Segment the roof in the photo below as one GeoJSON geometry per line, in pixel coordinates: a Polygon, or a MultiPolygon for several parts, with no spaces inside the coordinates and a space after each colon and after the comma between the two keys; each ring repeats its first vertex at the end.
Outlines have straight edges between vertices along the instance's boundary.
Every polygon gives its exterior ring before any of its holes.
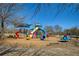
{"type": "Polygon", "coordinates": [[[30,27],[32,25],[30,24],[17,24],[16,27],[30,27]]]}

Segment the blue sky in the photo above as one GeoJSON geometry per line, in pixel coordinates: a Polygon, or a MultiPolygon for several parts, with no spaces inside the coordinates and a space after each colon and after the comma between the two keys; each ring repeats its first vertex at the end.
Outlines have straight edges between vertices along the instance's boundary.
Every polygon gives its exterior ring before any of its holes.
{"type": "Polygon", "coordinates": [[[37,23],[40,23],[43,27],[48,25],[54,26],[54,25],[60,25],[63,29],[71,28],[71,27],[77,26],[78,28],[79,24],[78,23],[79,23],[79,13],[75,13],[75,12],[72,14],[72,12],[71,11],[74,10],[74,8],[72,8],[73,6],[70,7],[65,9],[64,13],[63,10],[61,6],[61,10],[60,10],[60,13],[55,17],[56,14],[58,10],[56,6],[57,6],[57,4],[52,4],[50,6],[47,6],[48,5],[42,4],[41,8],[40,8],[40,10],[37,15],[35,15],[32,17],[33,14],[35,10],[36,6],[34,4],[25,4],[23,5],[23,10],[22,11],[18,13],[18,15],[25,16],[26,18],[24,20],[25,23],[33,24],[37,22],[37,23]],[[31,17],[32,17],[32,18],[31,17]]]}

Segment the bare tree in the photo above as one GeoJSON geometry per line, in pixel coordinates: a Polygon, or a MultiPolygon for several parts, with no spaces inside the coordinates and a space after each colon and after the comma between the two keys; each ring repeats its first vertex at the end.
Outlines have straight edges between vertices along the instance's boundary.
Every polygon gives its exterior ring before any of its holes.
{"type": "Polygon", "coordinates": [[[62,27],[58,25],[55,25],[54,28],[54,32],[59,35],[62,31],[62,27]]]}
{"type": "Polygon", "coordinates": [[[13,17],[14,18],[15,18],[14,15],[15,15],[17,10],[19,10],[20,5],[18,8],[18,5],[13,3],[9,4],[11,3],[7,4],[9,3],[4,3],[6,4],[0,4],[0,16],[1,28],[1,39],[4,39],[4,34],[5,24],[7,24],[11,23],[13,17]]]}
{"type": "Polygon", "coordinates": [[[45,26],[44,30],[45,28],[45,30],[50,36],[54,34],[53,27],[51,26],[45,26]]]}
{"type": "Polygon", "coordinates": [[[79,36],[79,28],[75,27],[73,27],[69,29],[66,29],[65,28],[64,33],[72,35],[75,35],[79,36]]]}
{"type": "MultiPolygon", "coordinates": [[[[0,4],[0,15],[1,29],[1,38],[4,38],[4,26],[7,22],[8,25],[10,21],[14,18],[16,17],[14,15],[16,14],[16,10],[20,9],[21,6],[17,7],[19,4],[9,4],[11,3],[7,4],[6,3],[4,4],[0,4]]],[[[77,13],[79,12],[79,4],[77,4],[79,3],[75,4],[66,3],[68,4],[63,3],[65,4],[57,4],[56,6],[57,10],[55,14],[54,13],[54,17],[55,17],[61,13],[61,14],[65,12],[67,8],[68,10],[71,6],[72,8],[73,9],[69,12],[74,13],[78,12],[77,13]]],[[[31,18],[34,18],[32,17],[36,15],[39,14],[42,9],[42,7],[46,6],[49,11],[49,7],[52,8],[51,6],[54,6],[54,4],[50,4],[46,3],[44,4],[40,3],[42,4],[35,4],[33,5],[37,7],[35,8],[33,13],[30,14],[32,14],[31,18]]],[[[47,11],[46,9],[45,12],[47,11]]],[[[53,12],[53,11],[52,10],[52,12],[53,12]]]]}

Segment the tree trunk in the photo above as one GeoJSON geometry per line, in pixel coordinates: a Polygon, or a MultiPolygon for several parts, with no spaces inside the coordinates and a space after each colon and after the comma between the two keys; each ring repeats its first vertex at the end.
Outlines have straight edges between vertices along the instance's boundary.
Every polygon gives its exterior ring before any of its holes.
{"type": "Polygon", "coordinates": [[[1,39],[4,39],[4,19],[2,17],[1,24],[1,39]]]}

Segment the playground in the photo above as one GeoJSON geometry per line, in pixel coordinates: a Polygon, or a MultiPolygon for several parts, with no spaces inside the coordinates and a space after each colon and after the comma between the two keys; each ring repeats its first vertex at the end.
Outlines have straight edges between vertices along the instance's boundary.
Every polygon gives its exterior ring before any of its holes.
{"type": "Polygon", "coordinates": [[[60,3],[55,4],[51,4],[45,3],[46,4],[40,3],[34,4],[36,3],[30,4],[31,3],[27,4],[19,4],[15,3],[17,4],[0,4],[0,17],[1,15],[0,20],[0,55],[10,55],[14,56],[18,55],[25,56],[29,55],[32,56],[32,55],[34,56],[38,56],[42,55],[41,56],[45,55],[45,56],[47,55],[52,56],[50,55],[57,56],[61,55],[64,56],[62,55],[68,56],[66,55],[70,56],[73,55],[71,56],[78,55],[79,57],[79,23],[78,25],[79,18],[78,13],[79,11],[75,13],[73,12],[76,11],[77,11],[79,4],[58,4],[60,3]],[[76,23],[75,21],[76,19],[76,23]],[[20,8],[21,7],[23,8],[20,8]],[[21,9],[23,10],[20,10],[21,9]]]}
{"type": "MultiPolygon", "coordinates": [[[[31,29],[27,30],[23,29],[19,29],[12,33],[5,33],[5,38],[4,40],[0,40],[0,55],[8,55],[12,56],[10,55],[14,56],[16,55],[27,56],[25,55],[33,56],[31,55],[36,56],[36,55],[38,56],[45,55],[43,56],[50,55],[48,56],[54,55],[52,56],[56,55],[60,56],[58,55],[69,55],[67,56],[71,55],[69,56],[74,55],[72,56],[77,55],[79,55],[79,48],[78,50],[79,46],[79,37],[77,36],[72,36],[68,34],[58,35],[49,35],[40,25],[36,25],[31,31],[31,29]]],[[[21,25],[18,27],[24,27],[26,26],[21,26],[21,25]]]]}
{"type": "Polygon", "coordinates": [[[12,56],[10,55],[14,56],[18,55],[16,56],[29,56],[27,55],[32,56],[42,56],[40,55],[44,56],[48,55],[51,56],[55,56],[53,55],[58,56],[63,55],[61,56],[67,55],[65,56],[69,55],[68,56],[74,55],[73,56],[77,55],[76,56],[78,55],[79,57],[79,48],[78,50],[79,46],[79,37],[73,37],[75,38],[68,36],[70,35],[64,34],[66,35],[51,35],[53,36],[46,35],[45,31],[37,27],[31,31],[27,31],[27,33],[22,33],[19,31],[17,31],[13,34],[6,34],[6,36],[9,36],[5,39],[7,40],[0,40],[0,55],[6,55],[10,56],[8,55],[12,56]]]}
{"type": "MultiPolygon", "coordinates": [[[[39,48],[44,47],[48,46],[47,47],[52,45],[53,44],[58,44],[58,45],[62,43],[64,43],[66,45],[65,43],[69,44],[71,41],[76,42],[76,43],[79,47],[79,41],[78,43],[79,39],[78,37],[78,39],[71,37],[69,37],[71,36],[67,34],[61,35],[51,35],[47,34],[45,30],[43,29],[42,28],[38,23],[36,26],[35,24],[35,27],[31,30],[29,30],[25,31],[24,29],[24,31],[20,29],[19,31],[19,29],[14,32],[16,33],[12,33],[8,34],[10,33],[6,34],[5,33],[6,39],[7,40],[1,40],[0,43],[1,45],[6,46],[12,47],[25,48],[29,48],[34,47],[39,48]]],[[[75,45],[75,43],[71,44],[74,45],[75,45]]],[[[22,25],[18,26],[18,27],[22,27],[20,26],[22,25]]],[[[24,27],[26,26],[21,26],[24,27]]]]}

